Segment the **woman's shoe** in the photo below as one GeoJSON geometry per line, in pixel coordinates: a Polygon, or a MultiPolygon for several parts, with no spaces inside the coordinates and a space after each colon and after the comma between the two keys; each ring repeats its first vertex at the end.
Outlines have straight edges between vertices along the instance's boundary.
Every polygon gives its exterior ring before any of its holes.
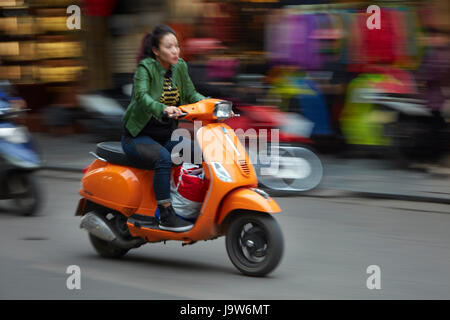
{"type": "Polygon", "coordinates": [[[180,218],[176,215],[172,205],[166,207],[162,206],[158,206],[160,212],[159,227],[160,229],[169,231],[180,232],[184,232],[189,231],[195,225],[191,223],[180,218]]]}

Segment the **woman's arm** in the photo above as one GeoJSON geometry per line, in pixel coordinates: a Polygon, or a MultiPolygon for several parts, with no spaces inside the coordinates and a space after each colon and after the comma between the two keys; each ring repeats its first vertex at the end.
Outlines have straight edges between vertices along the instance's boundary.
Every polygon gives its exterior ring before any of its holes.
{"type": "Polygon", "coordinates": [[[158,101],[153,99],[149,94],[151,82],[150,78],[149,73],[145,67],[139,64],[135,73],[134,79],[133,94],[136,101],[136,108],[141,112],[149,113],[155,116],[160,120],[163,111],[167,106],[158,101]]]}

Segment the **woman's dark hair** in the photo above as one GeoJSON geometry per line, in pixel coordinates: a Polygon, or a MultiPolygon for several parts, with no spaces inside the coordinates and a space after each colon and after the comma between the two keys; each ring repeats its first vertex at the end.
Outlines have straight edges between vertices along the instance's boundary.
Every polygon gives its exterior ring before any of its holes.
{"type": "Polygon", "coordinates": [[[154,54],[152,49],[155,48],[159,49],[161,39],[167,34],[171,33],[176,36],[176,34],[173,29],[166,25],[158,25],[153,29],[152,33],[147,33],[142,42],[141,47],[140,53],[138,57],[138,64],[142,60],[148,57],[156,58],[154,54]]]}

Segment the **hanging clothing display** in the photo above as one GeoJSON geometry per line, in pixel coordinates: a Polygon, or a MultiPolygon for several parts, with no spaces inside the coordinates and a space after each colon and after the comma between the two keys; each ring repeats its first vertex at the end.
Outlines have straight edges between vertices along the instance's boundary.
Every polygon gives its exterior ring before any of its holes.
{"type": "Polygon", "coordinates": [[[420,53],[418,39],[420,30],[414,10],[409,7],[400,7],[396,8],[382,8],[380,14],[382,16],[380,29],[369,29],[366,24],[370,14],[353,10],[347,10],[339,9],[326,11],[308,12],[295,12],[291,10],[279,11],[268,17],[266,28],[266,41],[265,48],[268,54],[271,64],[292,64],[306,70],[314,70],[321,69],[331,58],[335,58],[341,63],[347,64],[352,71],[360,71],[360,67],[369,64],[387,64],[408,67],[410,68],[417,64],[417,60],[420,53]]]}

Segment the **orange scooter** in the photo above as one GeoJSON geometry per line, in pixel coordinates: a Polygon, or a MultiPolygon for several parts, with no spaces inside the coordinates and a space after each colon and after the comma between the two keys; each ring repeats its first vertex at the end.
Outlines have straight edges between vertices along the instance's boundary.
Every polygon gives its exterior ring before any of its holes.
{"type": "Polygon", "coordinates": [[[271,214],[281,212],[280,207],[268,194],[257,188],[258,180],[248,155],[232,129],[221,121],[234,116],[231,102],[214,99],[206,99],[193,104],[180,106],[185,120],[200,121],[202,125],[196,132],[197,143],[202,151],[202,165],[208,188],[198,216],[192,229],[183,233],[160,230],[156,216],[157,206],[152,187],[153,171],[137,167],[126,157],[119,142],[105,142],[97,144],[97,153],[92,153],[96,158],[85,170],[79,193],[82,197],[75,214],[83,217],[80,226],[88,231],[92,245],[101,256],[109,258],[120,258],[131,249],[149,243],[171,240],[181,241],[183,245],[192,244],[200,240],[210,240],[226,235],[226,249],[230,259],[237,269],[244,274],[252,276],[263,276],[274,270],[281,260],[284,246],[282,233],[276,221],[271,214]]]}

